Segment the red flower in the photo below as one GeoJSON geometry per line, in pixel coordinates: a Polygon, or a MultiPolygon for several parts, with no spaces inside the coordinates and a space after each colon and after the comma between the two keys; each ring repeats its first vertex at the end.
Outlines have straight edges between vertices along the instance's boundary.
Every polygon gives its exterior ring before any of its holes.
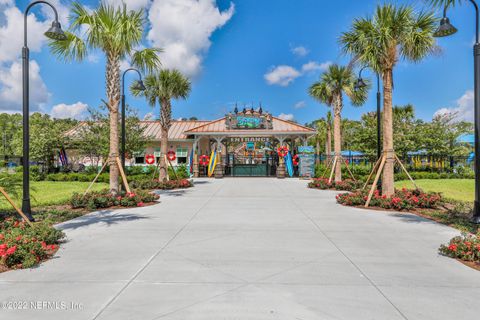
{"type": "Polygon", "coordinates": [[[0,250],[4,250],[7,249],[8,245],[7,247],[7,244],[1,244],[0,246],[0,250]]]}
{"type": "Polygon", "coordinates": [[[22,239],[22,235],[20,235],[16,237],[16,241],[20,241],[22,239]]]}
{"type": "Polygon", "coordinates": [[[143,207],[144,205],[144,203],[142,202],[138,202],[137,205],[139,207],[143,207]]]}
{"type": "Polygon", "coordinates": [[[12,246],[14,247],[10,247],[6,252],[7,257],[9,255],[10,255],[14,254],[17,248],[16,246],[12,246]]]}
{"type": "Polygon", "coordinates": [[[13,225],[13,227],[18,227],[19,223],[19,221],[15,221],[13,225]]]}
{"type": "Polygon", "coordinates": [[[458,245],[452,244],[447,248],[451,251],[452,251],[456,252],[457,250],[457,246],[458,245]]]}
{"type": "Polygon", "coordinates": [[[122,199],[121,195],[120,197],[119,195],[116,199],[119,201],[123,200],[122,199]]]}

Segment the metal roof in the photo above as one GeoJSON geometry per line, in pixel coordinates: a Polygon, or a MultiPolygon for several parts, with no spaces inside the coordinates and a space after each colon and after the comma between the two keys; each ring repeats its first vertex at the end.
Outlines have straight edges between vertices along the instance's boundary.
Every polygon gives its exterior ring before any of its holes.
{"type": "MultiPolygon", "coordinates": [[[[173,120],[169,132],[168,137],[170,141],[179,140],[186,140],[193,135],[230,133],[237,135],[251,135],[294,134],[314,134],[315,130],[298,124],[275,117],[272,118],[273,129],[269,130],[265,129],[246,129],[242,130],[232,129],[227,129],[224,118],[212,121],[182,120],[173,120]]],[[[140,121],[140,126],[145,127],[144,135],[152,141],[161,141],[161,126],[159,121],[149,120],[145,121],[140,121]]],[[[88,125],[88,122],[81,122],[75,127],[66,132],[65,135],[73,138],[77,137],[81,129],[88,125]]]]}
{"type": "Polygon", "coordinates": [[[218,119],[196,127],[186,131],[187,134],[208,134],[224,133],[247,134],[270,134],[274,133],[279,134],[289,134],[293,133],[298,134],[310,134],[315,133],[314,129],[303,126],[293,122],[281,119],[276,117],[272,117],[273,129],[247,129],[243,130],[235,129],[228,129],[226,125],[225,118],[218,119]]]}

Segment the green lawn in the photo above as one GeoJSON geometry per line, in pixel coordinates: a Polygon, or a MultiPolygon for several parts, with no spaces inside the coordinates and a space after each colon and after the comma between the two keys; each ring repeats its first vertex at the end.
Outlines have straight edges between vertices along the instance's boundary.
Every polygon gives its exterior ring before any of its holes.
{"type": "MultiPolygon", "coordinates": [[[[474,197],[474,179],[425,179],[423,180],[415,180],[416,184],[423,190],[429,192],[441,192],[445,198],[449,198],[457,200],[468,201],[473,201],[474,197]]],[[[410,189],[414,187],[410,181],[399,181],[395,183],[396,188],[401,188],[405,187],[410,189]]]]}
{"type": "MultiPolygon", "coordinates": [[[[33,207],[63,204],[66,203],[74,192],[84,192],[89,186],[90,182],[64,182],[42,181],[37,182],[33,181],[31,183],[32,190],[31,194],[32,198],[31,201],[33,207]]],[[[91,190],[100,190],[108,187],[108,184],[104,183],[95,183],[91,190]]],[[[0,204],[0,209],[10,208],[10,206],[3,197],[1,197],[0,204]]],[[[16,203],[20,205],[20,199],[15,199],[16,203]]]]}

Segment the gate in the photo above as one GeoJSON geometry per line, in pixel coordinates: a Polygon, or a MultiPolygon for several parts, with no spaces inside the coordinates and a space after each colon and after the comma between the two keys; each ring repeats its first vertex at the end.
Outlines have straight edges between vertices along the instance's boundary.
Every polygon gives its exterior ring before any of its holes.
{"type": "Polygon", "coordinates": [[[276,172],[276,166],[277,162],[275,158],[269,155],[261,156],[243,156],[235,155],[232,153],[227,156],[224,163],[226,163],[225,170],[225,175],[235,177],[264,177],[275,176],[276,172]]]}

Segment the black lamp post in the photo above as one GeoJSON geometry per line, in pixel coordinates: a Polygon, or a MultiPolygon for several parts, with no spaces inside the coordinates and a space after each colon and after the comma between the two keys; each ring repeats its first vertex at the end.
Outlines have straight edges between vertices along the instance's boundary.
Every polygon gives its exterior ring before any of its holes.
{"type": "Polygon", "coordinates": [[[27,17],[30,10],[35,4],[45,4],[49,6],[53,9],[55,15],[55,19],[52,23],[51,27],[45,32],[45,36],[54,40],[65,40],[66,36],[62,30],[58,18],[58,14],[56,8],[50,3],[46,1],[41,0],[32,2],[28,5],[24,13],[24,45],[22,49],[23,93],[23,153],[22,157],[23,175],[23,185],[22,206],[22,210],[28,218],[32,221],[34,220],[31,214],[30,193],[30,181],[29,175],[30,171],[29,162],[30,162],[29,155],[29,49],[27,43],[27,17]]]}
{"type": "Polygon", "coordinates": [[[126,134],[126,123],[125,118],[126,118],[125,95],[125,76],[128,71],[134,71],[138,73],[140,80],[137,81],[136,86],[137,89],[142,91],[146,89],[143,83],[141,73],[137,69],[133,68],[128,68],[123,72],[122,79],[122,83],[121,106],[122,107],[121,114],[121,128],[122,132],[121,143],[121,162],[124,171],[125,169],[125,156],[126,134]]]}
{"type": "MultiPolygon", "coordinates": [[[[381,98],[380,77],[378,73],[376,73],[377,83],[377,92],[376,96],[377,100],[377,112],[376,110],[377,116],[377,160],[381,158],[382,154],[381,137],[381,98]]],[[[368,67],[367,65],[360,70],[359,74],[358,79],[355,85],[355,89],[358,89],[366,87],[367,85],[363,79],[362,77],[362,73],[364,69],[368,67]]],[[[379,178],[378,182],[378,186],[377,184],[378,189],[381,189],[381,181],[379,178]]]]}
{"type": "MultiPolygon", "coordinates": [[[[474,128],[474,135],[475,139],[474,143],[475,159],[474,167],[475,173],[475,194],[473,218],[473,222],[480,225],[480,147],[480,80],[480,44],[479,37],[480,39],[479,24],[479,8],[475,0],[469,0],[474,6],[476,14],[476,29],[474,49],[474,128]]],[[[446,15],[448,7],[448,5],[444,7],[443,16],[440,22],[440,25],[434,33],[434,37],[442,37],[449,36],[457,32],[457,30],[450,22],[446,15]]]]}

